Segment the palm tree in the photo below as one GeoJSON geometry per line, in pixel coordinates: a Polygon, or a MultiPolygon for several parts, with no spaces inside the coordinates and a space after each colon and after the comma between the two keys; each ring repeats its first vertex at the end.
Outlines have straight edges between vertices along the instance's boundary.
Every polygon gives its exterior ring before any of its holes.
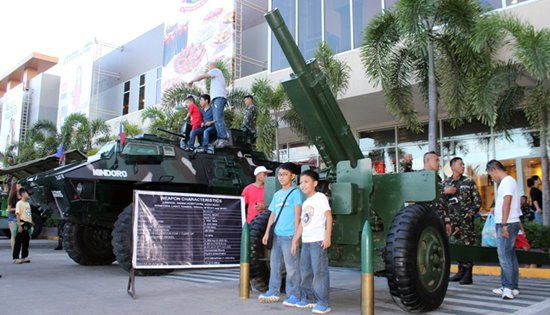
{"type": "Polygon", "coordinates": [[[254,80],[250,90],[254,96],[257,109],[257,133],[256,146],[258,150],[264,153],[268,157],[272,157],[273,148],[275,147],[277,161],[280,160],[278,141],[278,133],[279,121],[281,117],[281,112],[288,107],[288,100],[283,87],[279,83],[274,89],[267,77],[254,80]]]}
{"type": "Polygon", "coordinates": [[[100,119],[89,120],[83,113],[74,113],[67,116],[61,128],[61,141],[66,149],[77,149],[84,152],[87,152],[92,149],[95,145],[99,145],[110,140],[109,135],[110,129],[104,120],[100,119]]]}
{"type": "Polygon", "coordinates": [[[66,149],[77,149],[86,152],[85,148],[88,142],[88,135],[90,132],[90,128],[89,124],[88,119],[84,114],[80,113],[74,113],[67,116],[61,128],[61,141],[66,149]]]}
{"type": "MultiPolygon", "coordinates": [[[[125,121],[121,124],[123,125],[123,129],[125,136],[130,137],[134,137],[143,133],[142,129],[141,128],[138,124],[133,124],[127,121],[125,121]]],[[[116,138],[118,135],[115,136],[115,137],[116,138]]]]}
{"type": "Polygon", "coordinates": [[[349,86],[351,67],[343,61],[336,58],[333,51],[325,41],[319,43],[314,55],[321,69],[327,78],[330,89],[336,98],[341,97],[347,90],[349,86]]]}
{"type": "Polygon", "coordinates": [[[25,162],[55,153],[59,145],[60,141],[56,126],[53,122],[46,120],[39,120],[30,127],[27,132],[27,137],[25,141],[19,144],[18,162],[25,162]]]}
{"type": "Polygon", "coordinates": [[[478,108],[485,106],[485,113],[478,111],[478,115],[492,113],[492,115],[486,115],[488,123],[494,126],[506,127],[513,119],[513,111],[520,106],[523,110],[531,127],[539,131],[540,137],[540,155],[542,168],[543,192],[543,221],[545,225],[550,225],[550,188],[547,145],[548,137],[548,123],[550,119],[550,29],[545,28],[537,30],[531,25],[526,24],[511,16],[496,14],[489,16],[478,25],[473,40],[474,45],[477,50],[492,50],[495,62],[482,70],[475,85],[475,100],[478,104],[478,108]],[[511,57],[506,61],[499,60],[496,51],[505,51],[511,53],[511,57]]]}
{"type": "Polygon", "coordinates": [[[417,84],[428,106],[429,119],[428,126],[428,136],[429,150],[437,150],[437,125],[439,96],[455,126],[472,111],[472,105],[466,97],[468,83],[476,69],[485,61],[482,54],[476,54],[468,43],[469,38],[477,21],[481,19],[485,9],[475,0],[437,0],[433,1],[401,0],[395,4],[395,11],[385,11],[370,22],[365,31],[365,43],[361,50],[361,59],[367,75],[375,85],[381,83],[385,96],[387,110],[396,117],[399,123],[416,132],[420,131],[421,123],[412,102],[413,86],[417,84]]]}
{"type": "MultiPolygon", "coordinates": [[[[348,90],[351,73],[351,67],[346,63],[336,58],[333,51],[325,41],[320,42],[314,54],[316,60],[321,70],[325,75],[332,94],[337,98],[342,95],[348,90]]],[[[288,125],[291,130],[302,137],[308,145],[313,144],[313,140],[309,135],[303,123],[301,118],[294,109],[294,105],[287,99],[288,103],[291,104],[291,108],[283,113],[281,119],[283,121],[288,125]]]]}

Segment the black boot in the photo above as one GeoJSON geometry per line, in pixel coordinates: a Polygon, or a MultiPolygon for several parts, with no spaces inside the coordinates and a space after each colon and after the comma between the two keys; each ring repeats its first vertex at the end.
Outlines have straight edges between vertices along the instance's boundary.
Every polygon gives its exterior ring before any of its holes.
{"type": "Polygon", "coordinates": [[[473,282],[472,277],[473,263],[469,262],[470,263],[465,263],[464,266],[463,271],[464,269],[464,274],[462,278],[459,283],[462,285],[466,285],[474,283],[473,282]]]}
{"type": "Polygon", "coordinates": [[[464,273],[464,267],[462,262],[459,262],[458,267],[458,271],[456,274],[449,278],[449,281],[454,282],[460,281],[463,277],[464,273]]]}

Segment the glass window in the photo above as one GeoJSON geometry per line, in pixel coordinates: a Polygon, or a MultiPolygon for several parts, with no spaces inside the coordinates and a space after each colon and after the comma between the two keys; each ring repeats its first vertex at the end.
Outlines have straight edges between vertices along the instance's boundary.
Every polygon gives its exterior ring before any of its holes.
{"type": "MultiPolygon", "coordinates": [[[[523,2],[528,1],[530,0],[506,0],[506,5],[509,6],[517,4],[523,2]]],[[[497,0],[494,0],[490,2],[494,2],[497,0]]]]}
{"type": "Polygon", "coordinates": [[[426,123],[422,128],[421,132],[416,133],[410,130],[403,127],[399,127],[397,135],[398,137],[398,143],[401,145],[420,144],[428,142],[428,126],[426,123]]]}
{"type": "Polygon", "coordinates": [[[502,0],[480,0],[479,2],[483,8],[484,8],[490,11],[493,10],[498,9],[502,7],[502,0]]]}
{"type": "Polygon", "coordinates": [[[385,10],[389,10],[393,9],[394,5],[399,1],[397,0],[384,0],[384,8],[385,10]]]}
{"type": "Polygon", "coordinates": [[[393,127],[392,129],[372,131],[368,132],[359,132],[359,143],[361,150],[366,150],[378,147],[395,146],[395,130],[393,127]]]}
{"type": "Polygon", "coordinates": [[[325,17],[324,21],[325,29],[325,35],[324,39],[335,53],[346,51],[351,49],[351,40],[350,17],[350,0],[325,0],[324,5],[324,11],[325,17]]]}
{"type": "Polygon", "coordinates": [[[317,0],[300,0],[298,3],[298,45],[305,59],[307,60],[313,57],[316,49],[322,39],[321,7],[321,1],[317,0]]]}
{"type": "Polygon", "coordinates": [[[495,136],[495,159],[499,160],[504,159],[516,158],[534,155],[538,153],[538,149],[531,146],[532,137],[531,133],[519,128],[510,130],[508,137],[503,134],[499,134],[495,136]]]}
{"type": "MultiPolygon", "coordinates": [[[[240,59],[240,76],[243,77],[266,70],[267,66],[268,51],[264,48],[268,46],[268,38],[267,36],[269,29],[263,14],[268,11],[268,0],[263,0],[252,3],[247,1],[240,1],[242,4],[242,16],[238,16],[242,24],[242,46],[240,51],[242,55],[236,57],[240,59]]],[[[235,45],[240,45],[237,41],[235,45]]]]}
{"type": "Polygon", "coordinates": [[[363,0],[353,0],[353,16],[354,38],[354,48],[357,48],[363,45],[364,30],[368,24],[376,15],[381,13],[382,10],[381,1],[363,0]]]}
{"type": "Polygon", "coordinates": [[[140,81],[139,94],[138,106],[139,110],[140,110],[144,109],[145,99],[145,76],[143,73],[140,77],[140,81]]]}
{"type": "Polygon", "coordinates": [[[125,115],[128,114],[129,110],[130,94],[130,81],[128,81],[124,83],[123,103],[123,113],[121,114],[125,115]]]}
{"type": "MultiPolygon", "coordinates": [[[[290,32],[295,39],[296,37],[296,1],[280,0],[272,0],[272,9],[278,8],[290,32]]],[[[271,34],[271,71],[275,71],[287,68],[289,64],[281,49],[279,44],[272,32],[271,34]]]]}
{"type": "Polygon", "coordinates": [[[460,126],[453,128],[449,121],[444,121],[442,125],[443,125],[443,135],[444,139],[448,139],[457,135],[486,136],[490,134],[490,127],[487,126],[477,121],[469,123],[465,123],[460,126]]]}

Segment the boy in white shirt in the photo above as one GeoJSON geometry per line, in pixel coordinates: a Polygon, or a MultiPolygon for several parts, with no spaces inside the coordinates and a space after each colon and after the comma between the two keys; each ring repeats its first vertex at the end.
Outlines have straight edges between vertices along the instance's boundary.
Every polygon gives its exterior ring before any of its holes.
{"type": "Polygon", "coordinates": [[[15,212],[17,220],[17,232],[15,236],[15,242],[13,250],[13,262],[18,264],[31,262],[28,256],[29,250],[30,237],[33,224],[31,207],[28,201],[30,197],[28,191],[24,188],[20,188],[19,193],[21,197],[21,200],[17,202],[15,212]],[[21,259],[19,259],[20,253],[21,255],[21,259]]]}
{"type": "Polygon", "coordinates": [[[319,175],[315,172],[311,170],[305,170],[300,177],[300,187],[302,191],[307,197],[302,206],[301,219],[293,239],[291,250],[291,255],[296,255],[299,241],[301,236],[302,242],[300,261],[301,287],[301,300],[295,305],[300,308],[306,308],[313,307],[312,313],[323,314],[330,312],[329,301],[329,290],[330,286],[329,281],[328,258],[327,250],[331,245],[332,222],[333,222],[330,206],[327,197],[322,193],[316,191],[319,179],[319,175]]]}

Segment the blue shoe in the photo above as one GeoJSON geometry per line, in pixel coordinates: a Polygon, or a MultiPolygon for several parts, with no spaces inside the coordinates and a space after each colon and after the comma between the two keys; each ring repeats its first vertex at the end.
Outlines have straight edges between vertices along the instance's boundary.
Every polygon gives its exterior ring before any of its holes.
{"type": "Polygon", "coordinates": [[[295,306],[298,308],[313,308],[315,305],[315,303],[304,301],[306,300],[301,300],[297,302],[295,306]]]}
{"type": "Polygon", "coordinates": [[[292,295],[285,300],[284,299],[283,305],[291,307],[297,307],[297,303],[300,301],[295,297],[297,296],[292,295]]]}
{"type": "Polygon", "coordinates": [[[269,291],[267,291],[259,296],[258,299],[261,303],[272,303],[277,302],[281,299],[280,298],[276,293],[269,291]]]}
{"type": "Polygon", "coordinates": [[[331,308],[327,306],[324,306],[316,304],[313,308],[312,312],[318,314],[325,314],[331,312],[331,308]]]}

